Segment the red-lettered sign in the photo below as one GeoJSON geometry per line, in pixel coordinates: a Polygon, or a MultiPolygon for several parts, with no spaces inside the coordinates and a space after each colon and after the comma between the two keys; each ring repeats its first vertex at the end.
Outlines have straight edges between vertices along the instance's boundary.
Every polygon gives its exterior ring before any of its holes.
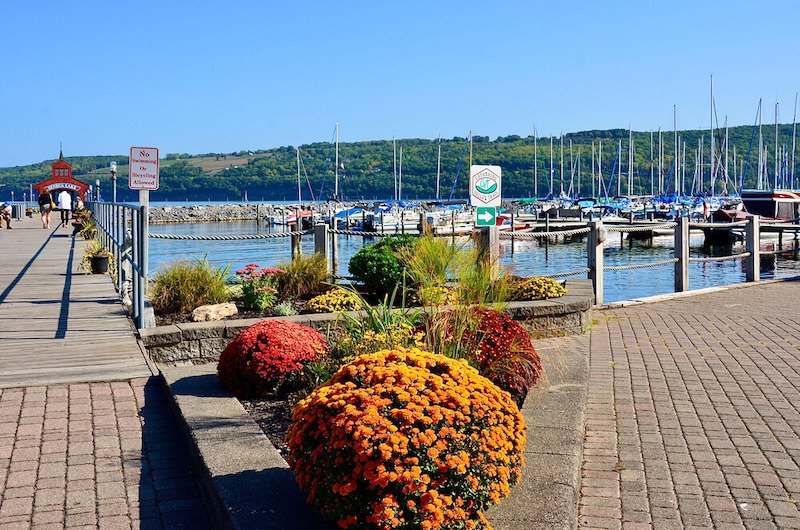
{"type": "Polygon", "coordinates": [[[157,190],[159,187],[159,153],[158,148],[148,147],[130,147],[129,169],[129,188],[137,190],[157,190]]]}

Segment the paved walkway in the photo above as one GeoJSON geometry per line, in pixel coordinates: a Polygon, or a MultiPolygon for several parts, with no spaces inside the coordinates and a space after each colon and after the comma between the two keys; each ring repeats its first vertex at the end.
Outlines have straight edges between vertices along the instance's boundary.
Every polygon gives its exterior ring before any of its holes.
{"type": "Polygon", "coordinates": [[[37,220],[26,220],[0,231],[0,462],[0,529],[51,528],[206,528],[208,519],[188,466],[189,460],[162,386],[153,378],[108,276],[75,274],[84,243],[69,237],[68,228],[44,231],[37,220]]]}
{"type": "Polygon", "coordinates": [[[660,303],[599,312],[597,325],[590,335],[590,372],[579,514],[581,527],[626,528],[679,528],[702,527],[729,528],[800,528],[800,282],[754,286],[660,303]]]}

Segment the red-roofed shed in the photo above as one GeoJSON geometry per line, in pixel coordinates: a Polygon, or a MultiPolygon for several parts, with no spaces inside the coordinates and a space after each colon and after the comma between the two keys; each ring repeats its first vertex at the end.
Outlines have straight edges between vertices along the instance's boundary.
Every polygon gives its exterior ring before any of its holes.
{"type": "Polygon", "coordinates": [[[48,191],[52,194],[56,191],[65,190],[76,193],[81,200],[84,200],[84,196],[89,187],[89,185],[78,180],[72,176],[72,167],[63,157],[63,153],[60,153],[59,159],[54,162],[51,167],[51,177],[33,185],[33,189],[40,193],[44,191],[48,191]]]}

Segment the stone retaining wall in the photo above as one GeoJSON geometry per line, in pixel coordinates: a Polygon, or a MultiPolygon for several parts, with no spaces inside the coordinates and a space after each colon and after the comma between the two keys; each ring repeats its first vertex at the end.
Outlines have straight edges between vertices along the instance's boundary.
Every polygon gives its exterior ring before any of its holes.
{"type": "MultiPolygon", "coordinates": [[[[194,363],[215,362],[229,341],[241,330],[262,319],[240,319],[211,322],[192,322],[139,330],[140,336],[152,360],[159,362],[190,362],[194,363]]],[[[591,309],[594,301],[591,281],[583,279],[566,280],[567,295],[558,299],[510,303],[505,310],[511,317],[524,323],[536,338],[576,334],[587,330],[591,322],[591,309]]],[[[339,318],[338,314],[307,314],[288,317],[272,317],[278,319],[293,321],[323,331],[339,318]]]]}

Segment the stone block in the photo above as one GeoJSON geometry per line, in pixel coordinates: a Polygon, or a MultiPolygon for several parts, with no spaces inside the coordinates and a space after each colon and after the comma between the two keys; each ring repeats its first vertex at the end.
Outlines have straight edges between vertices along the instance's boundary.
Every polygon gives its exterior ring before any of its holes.
{"type": "Polygon", "coordinates": [[[138,330],[140,338],[147,348],[180,343],[182,339],[181,330],[175,325],[163,326],[153,328],[145,328],[138,330]]]}
{"type": "Polygon", "coordinates": [[[180,331],[184,340],[199,340],[211,338],[220,338],[225,336],[226,323],[222,322],[215,322],[197,322],[176,324],[180,331]]]}

